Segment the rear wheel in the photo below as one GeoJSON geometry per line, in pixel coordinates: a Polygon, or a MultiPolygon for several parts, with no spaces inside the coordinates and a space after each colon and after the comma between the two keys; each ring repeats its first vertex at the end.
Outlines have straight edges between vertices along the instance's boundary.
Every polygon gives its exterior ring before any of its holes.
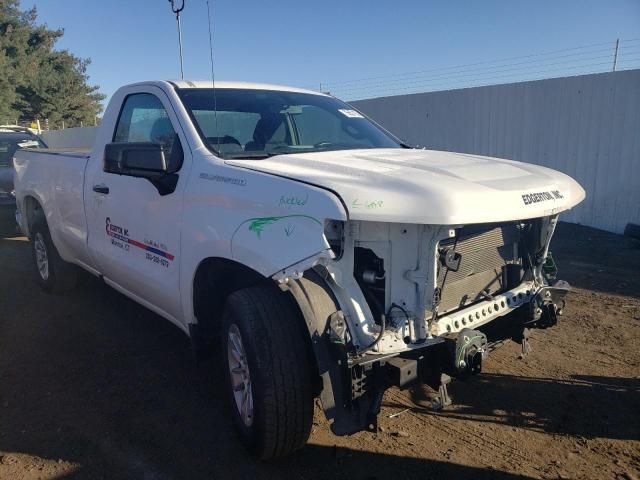
{"type": "Polygon", "coordinates": [[[266,287],[253,287],[234,292],[228,297],[223,316],[222,352],[226,383],[233,420],[242,441],[251,453],[262,459],[269,459],[284,456],[304,446],[310,434],[313,416],[313,400],[308,349],[297,312],[289,300],[279,291],[266,287]]]}
{"type": "Polygon", "coordinates": [[[31,227],[31,242],[33,262],[36,280],[43,290],[52,293],[61,293],[71,289],[76,285],[77,272],[75,266],[63,260],[60,256],[52,241],[48,227],[44,217],[38,216],[31,227]]]}

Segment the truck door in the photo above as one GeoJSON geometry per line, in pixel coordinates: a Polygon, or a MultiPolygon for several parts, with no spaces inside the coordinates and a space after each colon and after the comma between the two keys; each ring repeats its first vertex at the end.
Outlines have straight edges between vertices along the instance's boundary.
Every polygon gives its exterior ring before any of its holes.
{"type": "Polygon", "coordinates": [[[184,185],[187,179],[185,172],[190,157],[180,126],[169,100],[160,88],[146,86],[143,91],[130,93],[124,98],[114,130],[111,146],[123,149],[122,159],[129,155],[127,162],[134,161],[138,172],[158,159],[145,152],[161,147],[167,162],[168,173],[175,182],[169,181],[163,186],[149,178],[142,178],[125,169],[118,171],[96,152],[88,169],[85,185],[85,197],[89,228],[89,250],[107,282],[136,296],[153,309],[175,322],[181,319],[179,273],[180,234],[184,185]]]}

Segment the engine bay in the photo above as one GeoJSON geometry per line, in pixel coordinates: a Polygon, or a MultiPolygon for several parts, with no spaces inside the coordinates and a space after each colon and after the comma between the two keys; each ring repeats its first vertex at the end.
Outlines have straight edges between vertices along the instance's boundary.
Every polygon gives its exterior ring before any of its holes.
{"type": "Polygon", "coordinates": [[[351,343],[355,352],[364,350],[380,353],[397,352],[423,346],[441,336],[453,335],[467,328],[478,327],[510,313],[531,301],[539,289],[551,282],[542,267],[547,259],[549,242],[558,217],[553,216],[521,221],[463,226],[439,226],[352,221],[348,222],[326,222],[325,235],[335,257],[326,267],[335,283],[335,291],[344,291],[342,297],[349,299],[344,310],[351,343]]]}

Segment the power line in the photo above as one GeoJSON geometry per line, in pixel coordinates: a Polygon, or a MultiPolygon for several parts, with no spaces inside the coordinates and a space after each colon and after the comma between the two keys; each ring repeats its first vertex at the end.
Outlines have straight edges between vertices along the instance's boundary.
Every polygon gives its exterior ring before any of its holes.
{"type": "MultiPolygon", "coordinates": [[[[485,73],[490,73],[514,71],[520,71],[524,68],[518,64],[499,65],[497,69],[487,70],[483,70],[471,69],[464,71],[450,73],[448,72],[426,77],[421,77],[402,79],[387,82],[383,83],[369,84],[340,88],[337,90],[346,91],[369,86],[390,86],[401,83],[413,83],[442,78],[454,78],[462,76],[470,76],[481,75],[485,73]],[[508,68],[514,66],[516,68],[508,68]]],[[[610,58],[610,55],[603,55],[586,59],[579,59],[561,62],[554,62],[535,65],[536,68],[558,65],[566,65],[572,62],[581,61],[581,62],[590,61],[606,58],[610,58]]]]}
{"type": "MultiPolygon", "coordinates": [[[[386,89],[383,87],[378,87],[361,92],[363,96],[370,96],[376,93],[381,93],[385,96],[395,95],[403,93],[419,93],[441,89],[452,89],[450,87],[456,86],[456,88],[468,88],[498,83],[496,82],[485,83],[489,80],[501,80],[521,74],[517,72],[484,77],[474,82],[473,80],[449,80],[433,85],[421,84],[413,86],[399,86],[392,89],[386,89]]],[[[604,73],[602,68],[593,69],[596,67],[611,66],[609,61],[592,64],[573,66],[575,67],[562,68],[562,71],[580,69],[585,69],[578,73],[573,73],[567,76],[581,75],[591,73],[604,73]]],[[[557,67],[540,71],[531,72],[529,77],[518,80],[524,82],[547,78],[549,73],[556,72],[561,69],[557,67]]],[[[640,54],[632,59],[640,64],[640,54]]],[[[620,68],[618,71],[630,69],[628,68],[620,68]]],[[[350,100],[356,98],[350,96],[350,100]]]]}
{"type": "MultiPolygon", "coordinates": [[[[504,79],[516,76],[522,77],[521,81],[533,80],[534,76],[554,72],[556,76],[560,76],[560,70],[572,75],[595,73],[594,69],[598,67],[600,71],[609,71],[614,57],[615,42],[602,42],[587,45],[500,59],[400,73],[336,82],[323,83],[323,88],[339,96],[364,98],[376,94],[388,95],[428,88],[432,91],[438,88],[446,88],[456,85],[464,84],[461,88],[483,85],[487,82],[496,83],[493,79],[504,79]],[[610,68],[601,68],[606,65],[610,68]]],[[[617,70],[626,70],[640,64],[640,38],[618,40],[617,70]]]]}
{"type": "MultiPolygon", "coordinates": [[[[346,92],[374,87],[392,87],[399,84],[405,84],[409,85],[428,82],[434,79],[439,79],[443,78],[448,79],[483,75],[489,73],[494,73],[514,71],[521,71],[526,67],[520,66],[522,62],[519,63],[500,65],[493,69],[469,69],[465,71],[455,72],[447,72],[425,77],[420,77],[392,80],[380,83],[372,83],[335,88],[335,91],[346,92]],[[514,66],[516,68],[508,68],[514,66]]],[[[571,63],[578,62],[590,62],[597,60],[608,58],[612,58],[611,55],[601,55],[595,57],[580,59],[576,59],[559,62],[554,62],[535,65],[535,68],[540,68],[558,65],[564,65],[573,68],[579,68],[579,66],[572,66],[571,63]]],[[[640,46],[630,53],[640,52],[640,46]]],[[[628,53],[625,57],[629,57],[628,53]]]]}
{"type": "MultiPolygon", "coordinates": [[[[350,80],[338,82],[329,82],[330,85],[336,86],[351,83],[402,76],[418,74],[450,69],[473,67],[473,66],[490,64],[498,62],[502,62],[555,54],[560,53],[595,47],[600,47],[604,45],[609,45],[613,49],[614,42],[602,42],[593,44],[556,50],[537,53],[521,56],[510,57],[467,64],[462,64],[417,71],[398,73],[350,80]]],[[[640,38],[621,40],[621,42],[639,42],[640,38]]]]}

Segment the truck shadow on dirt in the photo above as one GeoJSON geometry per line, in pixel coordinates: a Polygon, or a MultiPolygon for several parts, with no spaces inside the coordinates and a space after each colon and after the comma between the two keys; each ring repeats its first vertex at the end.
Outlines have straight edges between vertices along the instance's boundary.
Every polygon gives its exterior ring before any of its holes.
{"type": "MultiPolygon", "coordinates": [[[[477,422],[486,422],[552,433],[588,438],[596,437],[627,440],[636,440],[640,429],[640,420],[637,415],[637,407],[640,403],[640,379],[573,375],[569,381],[550,378],[536,378],[484,373],[465,382],[452,382],[450,390],[454,403],[452,407],[436,413],[430,407],[431,392],[425,387],[410,388],[410,397],[417,406],[411,410],[420,413],[477,422]]],[[[394,405],[400,408],[404,405],[394,405]]]]}
{"type": "MultiPolygon", "coordinates": [[[[160,475],[151,475],[135,477],[152,479],[161,478],[200,478],[269,479],[318,479],[381,480],[390,478],[417,479],[423,480],[438,479],[510,480],[527,480],[535,477],[497,471],[492,469],[482,469],[438,461],[430,461],[407,457],[344,449],[338,450],[334,448],[315,445],[308,445],[303,452],[285,461],[266,463],[247,461],[240,468],[189,477],[175,477],[160,475]]],[[[69,480],[95,478],[92,469],[82,468],[78,472],[59,477],[60,480],[69,480]]],[[[120,478],[109,475],[104,478],[120,478]]],[[[124,475],[122,478],[135,478],[124,475]]]]}
{"type": "MultiPolygon", "coordinates": [[[[380,479],[399,474],[404,478],[461,478],[510,480],[527,477],[453,463],[311,444],[291,458],[271,463],[257,462],[247,455],[234,434],[221,385],[222,374],[212,362],[195,368],[187,338],[177,328],[109,288],[90,275],[83,274],[78,288],[69,295],[55,296],[42,293],[31,278],[29,245],[23,238],[0,239],[2,301],[0,305],[0,426],[0,463],[11,464],[19,453],[41,458],[60,466],[78,465],[74,472],[56,473],[54,478],[140,478],[157,479],[180,478],[313,478],[380,479]]],[[[38,471],[38,464],[26,463],[23,471],[38,471]]]]}
{"type": "Polygon", "coordinates": [[[4,392],[0,409],[0,451],[29,454],[81,465],[76,472],[57,478],[193,478],[332,478],[369,479],[386,478],[391,471],[409,478],[463,478],[508,480],[525,477],[449,463],[314,445],[310,445],[292,458],[267,464],[251,460],[235,438],[220,385],[221,375],[215,366],[194,367],[188,343],[182,333],[158,317],[87,276],[76,294],[68,297],[45,297],[49,307],[33,325],[22,325],[26,335],[12,338],[18,348],[0,353],[0,383],[4,392]],[[70,302],[80,305],[79,309],[59,306],[70,302]]]}

